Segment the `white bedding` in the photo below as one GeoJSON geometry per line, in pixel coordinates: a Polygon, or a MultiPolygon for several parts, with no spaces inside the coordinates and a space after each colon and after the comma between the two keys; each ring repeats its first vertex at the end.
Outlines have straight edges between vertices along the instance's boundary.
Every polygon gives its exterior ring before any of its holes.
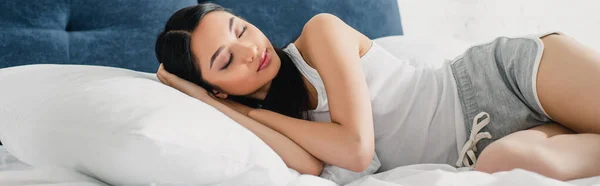
{"type": "Polygon", "coordinates": [[[3,146],[0,146],[0,186],[15,186],[36,185],[53,186],[51,185],[70,186],[106,186],[105,184],[92,178],[74,171],[60,168],[47,167],[45,168],[34,168],[26,164],[19,161],[13,156],[7,152],[3,146]]]}
{"type": "MultiPolygon", "coordinates": [[[[515,185],[525,185],[529,186],[544,185],[593,185],[600,186],[600,176],[566,182],[562,182],[539,175],[535,173],[517,169],[512,171],[493,174],[489,174],[472,171],[460,171],[448,165],[426,164],[416,165],[401,167],[385,172],[364,177],[349,184],[346,186],[389,186],[436,185],[456,185],[467,186],[471,185],[486,186],[515,185]]],[[[33,168],[19,161],[7,152],[0,145],[0,186],[9,186],[41,185],[48,186],[56,185],[65,186],[106,186],[104,183],[74,171],[58,168],[33,168]]],[[[296,175],[296,179],[288,184],[288,186],[338,186],[329,180],[309,175],[299,175],[292,170],[290,174],[296,175]]]]}

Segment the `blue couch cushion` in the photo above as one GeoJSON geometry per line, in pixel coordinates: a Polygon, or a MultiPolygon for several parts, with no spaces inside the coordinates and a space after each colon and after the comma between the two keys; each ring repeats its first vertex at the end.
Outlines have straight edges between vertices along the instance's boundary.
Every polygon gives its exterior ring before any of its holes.
{"type": "MultiPolygon", "coordinates": [[[[281,47],[286,44],[293,41],[301,32],[303,25],[313,16],[319,13],[330,13],[339,17],[349,25],[373,39],[380,37],[392,35],[403,35],[397,0],[211,0],[209,1],[231,9],[237,14],[250,22],[259,28],[270,40],[277,47],[281,47]]],[[[198,2],[206,2],[206,0],[201,0],[198,2]]]]}
{"type": "Polygon", "coordinates": [[[156,38],[169,17],[176,11],[181,8],[197,4],[197,0],[163,0],[159,1],[135,0],[47,0],[2,0],[0,7],[0,57],[0,68],[20,65],[46,63],[61,64],[83,64],[119,67],[148,72],[155,72],[158,66],[154,51],[154,46],[156,38]]]}

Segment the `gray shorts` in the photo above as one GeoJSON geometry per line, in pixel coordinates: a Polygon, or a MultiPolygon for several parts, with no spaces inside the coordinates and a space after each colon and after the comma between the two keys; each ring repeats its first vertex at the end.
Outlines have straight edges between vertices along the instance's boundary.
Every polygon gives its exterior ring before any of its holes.
{"type": "Polygon", "coordinates": [[[553,122],[541,106],[536,92],[536,77],[544,46],[540,38],[548,35],[561,33],[550,33],[546,34],[539,34],[520,37],[500,37],[488,43],[473,46],[461,55],[451,61],[451,68],[457,84],[458,93],[464,115],[466,134],[469,139],[474,117],[481,112],[488,112],[491,122],[479,132],[489,132],[493,138],[480,140],[475,147],[477,147],[476,156],[489,144],[509,134],[544,124],[553,122]]]}

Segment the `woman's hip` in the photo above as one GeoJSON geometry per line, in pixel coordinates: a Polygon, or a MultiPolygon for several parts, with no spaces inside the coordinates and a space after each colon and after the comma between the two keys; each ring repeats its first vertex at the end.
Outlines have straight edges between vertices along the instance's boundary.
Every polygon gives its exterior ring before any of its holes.
{"type": "Polygon", "coordinates": [[[522,37],[499,37],[490,42],[473,46],[449,63],[456,82],[461,105],[465,119],[465,131],[471,135],[473,126],[476,121],[472,121],[477,115],[483,112],[489,113],[490,121],[480,132],[490,132],[492,139],[483,139],[477,143],[478,152],[494,141],[512,133],[534,127],[552,121],[540,105],[536,90],[535,83],[537,72],[543,49],[543,44],[539,38],[549,34],[538,34],[522,37]]]}

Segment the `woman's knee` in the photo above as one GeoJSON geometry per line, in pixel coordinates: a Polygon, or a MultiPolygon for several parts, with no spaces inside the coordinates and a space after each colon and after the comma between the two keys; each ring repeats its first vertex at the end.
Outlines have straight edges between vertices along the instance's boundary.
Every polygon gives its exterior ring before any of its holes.
{"type": "Polygon", "coordinates": [[[520,167],[525,163],[524,158],[528,158],[525,145],[524,144],[520,144],[515,141],[508,139],[507,140],[501,139],[487,146],[480,154],[477,161],[475,169],[482,172],[493,173],[503,171],[508,171],[520,167]]]}

